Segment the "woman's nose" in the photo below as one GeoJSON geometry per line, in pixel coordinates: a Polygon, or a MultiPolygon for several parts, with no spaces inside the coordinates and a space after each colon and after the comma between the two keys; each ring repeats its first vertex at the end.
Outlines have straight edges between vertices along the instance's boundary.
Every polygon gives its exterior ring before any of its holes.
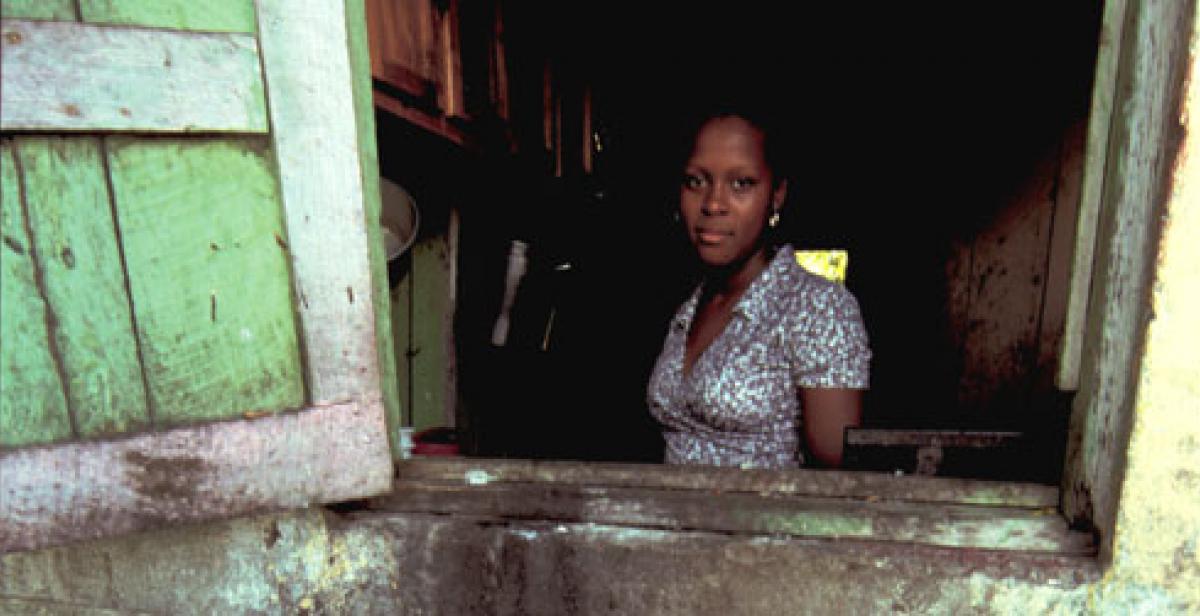
{"type": "Polygon", "coordinates": [[[726,213],[728,210],[723,192],[718,184],[712,188],[705,196],[702,203],[702,212],[708,215],[720,215],[726,213]]]}

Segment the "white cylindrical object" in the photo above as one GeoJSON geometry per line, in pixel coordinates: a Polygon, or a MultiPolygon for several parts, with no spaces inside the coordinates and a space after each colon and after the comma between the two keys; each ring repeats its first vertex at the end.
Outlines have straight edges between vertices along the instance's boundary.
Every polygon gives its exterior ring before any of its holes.
{"type": "Polygon", "coordinates": [[[407,459],[411,458],[414,447],[413,434],[413,427],[398,427],[398,442],[401,459],[407,459]]]}
{"type": "Polygon", "coordinates": [[[493,330],[491,340],[492,344],[496,346],[502,346],[506,344],[509,330],[510,314],[520,282],[526,272],[527,264],[527,244],[519,240],[512,240],[510,247],[503,299],[500,308],[493,330]]]}

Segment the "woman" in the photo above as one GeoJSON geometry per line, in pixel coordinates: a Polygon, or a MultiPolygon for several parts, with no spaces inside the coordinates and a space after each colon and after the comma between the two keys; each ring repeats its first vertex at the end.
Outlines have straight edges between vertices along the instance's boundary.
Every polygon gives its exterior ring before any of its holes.
{"type": "Polygon", "coordinates": [[[870,352],[857,301],[844,287],[800,269],[791,246],[772,242],[788,189],[763,123],[744,113],[724,111],[708,115],[695,132],[680,187],[679,218],[702,266],[703,278],[693,294],[678,308],[649,381],[648,396],[649,409],[664,431],[666,463],[719,465],[752,468],[837,467],[841,462],[845,427],[859,425],[862,413],[861,391],[867,387],[870,352]]]}

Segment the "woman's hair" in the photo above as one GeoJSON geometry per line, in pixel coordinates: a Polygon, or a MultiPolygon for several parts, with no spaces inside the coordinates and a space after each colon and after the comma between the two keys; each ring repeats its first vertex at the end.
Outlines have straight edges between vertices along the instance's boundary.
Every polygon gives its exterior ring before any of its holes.
{"type": "Polygon", "coordinates": [[[678,149],[675,154],[676,168],[682,169],[690,157],[700,130],[711,120],[729,117],[736,117],[744,120],[759,130],[763,134],[764,158],[771,171],[775,185],[789,177],[789,157],[786,146],[792,141],[787,125],[787,116],[764,97],[756,97],[740,90],[727,97],[710,96],[703,100],[692,100],[693,105],[688,106],[678,119],[677,136],[678,149]]]}

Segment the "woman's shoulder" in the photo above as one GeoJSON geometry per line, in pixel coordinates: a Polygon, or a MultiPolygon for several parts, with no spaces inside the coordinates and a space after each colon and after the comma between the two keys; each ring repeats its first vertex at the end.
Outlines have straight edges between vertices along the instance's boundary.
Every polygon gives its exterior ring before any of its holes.
{"type": "Polygon", "coordinates": [[[832,316],[841,315],[857,318],[858,310],[858,302],[852,292],[842,283],[811,272],[802,267],[794,257],[794,251],[790,246],[786,245],[780,248],[780,254],[776,257],[780,273],[777,288],[781,306],[785,310],[805,315],[816,313],[828,313],[832,316]]]}

